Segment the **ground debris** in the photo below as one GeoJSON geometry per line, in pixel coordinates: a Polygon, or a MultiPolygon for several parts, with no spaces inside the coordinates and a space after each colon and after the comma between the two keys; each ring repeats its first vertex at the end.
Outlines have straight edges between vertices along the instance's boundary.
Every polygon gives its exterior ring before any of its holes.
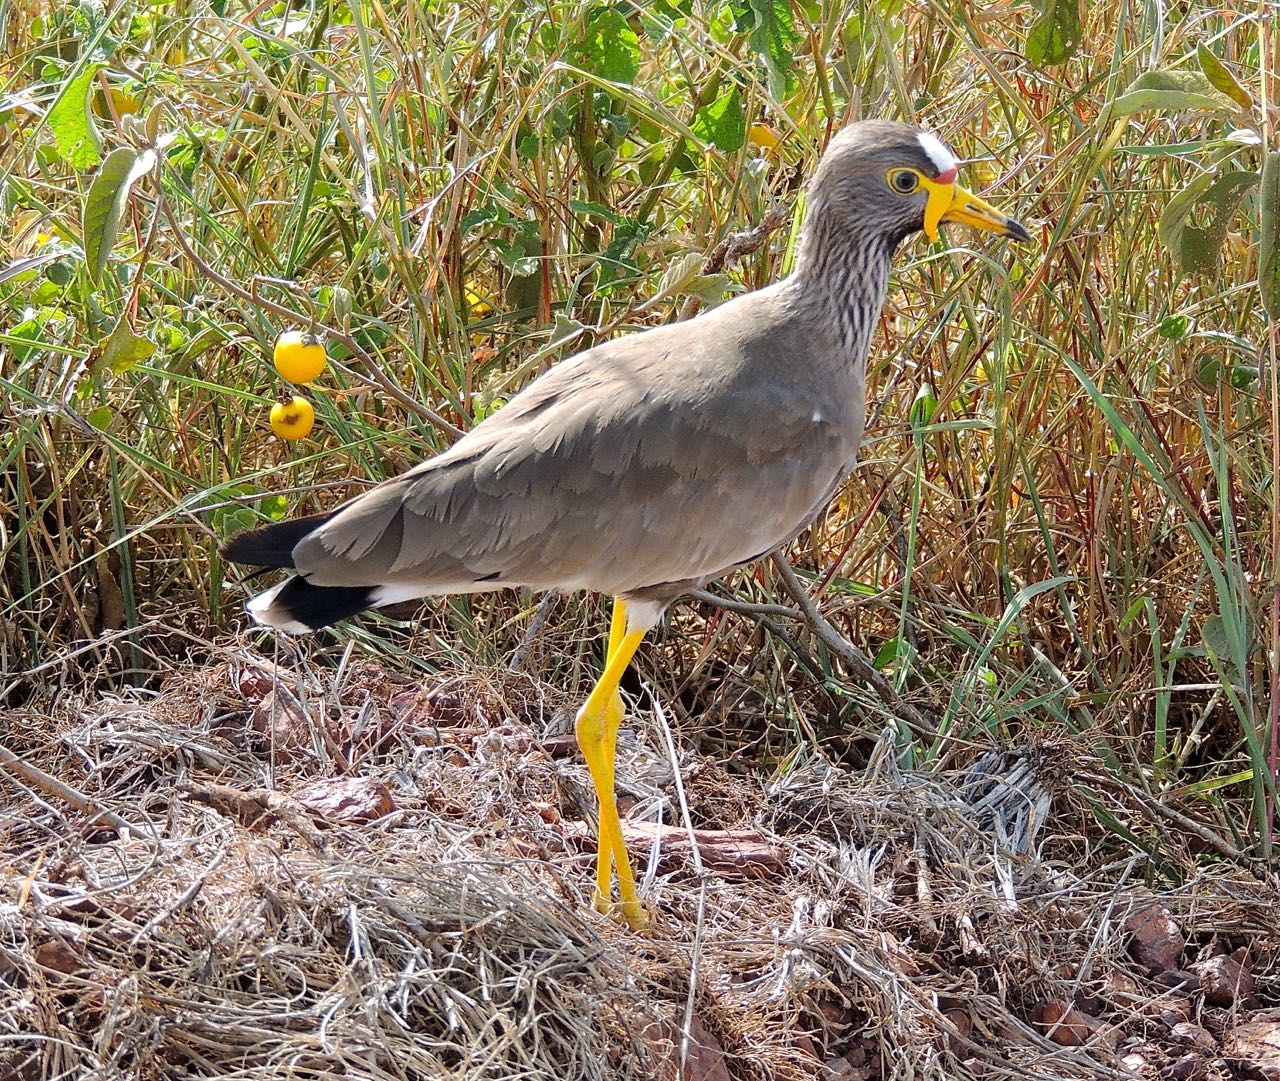
{"type": "Polygon", "coordinates": [[[655,918],[650,931],[634,935],[592,911],[594,802],[587,770],[572,748],[572,702],[526,675],[466,673],[414,687],[368,663],[351,663],[333,683],[250,663],[175,675],[163,696],[111,695],[70,704],[51,718],[31,762],[140,828],[86,833],[52,804],[14,786],[0,824],[0,1075],[39,1079],[91,1072],[112,1061],[139,1079],[297,1076],[392,1078],[744,1079],[1103,1081],[1126,1067],[1144,1077],[1226,1081],[1216,1055],[1259,1058],[1272,1033],[1252,1004],[1277,1001],[1278,914],[1270,892],[1249,878],[1187,874],[1181,889],[1154,894],[1078,845],[1090,812],[1071,803],[1069,745],[984,752],[956,770],[912,774],[899,768],[890,731],[860,771],[799,754],[767,784],[692,751],[677,754],[684,796],[655,718],[634,712],[621,732],[618,780],[626,833],[655,918]],[[255,731],[268,695],[292,727],[255,731]]]}
{"type": "Polygon", "coordinates": [[[1230,1030],[1223,1036],[1222,1049],[1224,1057],[1246,1077],[1259,1078],[1263,1081],[1280,1081],[1280,1010],[1270,1010],[1258,1015],[1253,1019],[1230,1030]]]}

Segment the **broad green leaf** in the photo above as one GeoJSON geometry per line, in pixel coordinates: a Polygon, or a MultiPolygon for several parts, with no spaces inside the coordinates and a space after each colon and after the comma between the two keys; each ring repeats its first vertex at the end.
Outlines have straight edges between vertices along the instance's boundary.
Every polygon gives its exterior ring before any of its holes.
{"type": "Polygon", "coordinates": [[[539,267],[537,258],[529,254],[518,244],[509,245],[499,244],[496,249],[500,263],[517,277],[527,277],[535,273],[539,267]]]}
{"type": "Polygon", "coordinates": [[[909,410],[909,420],[913,428],[918,430],[931,422],[939,407],[939,401],[931,384],[923,383],[919,388],[914,400],[909,410]]]}
{"type": "Polygon", "coordinates": [[[92,281],[98,285],[116,239],[121,219],[133,184],[155,165],[156,155],[153,149],[138,150],[132,147],[119,147],[108,156],[92,183],[86,198],[83,219],[85,255],[92,281]]]}
{"type": "Polygon", "coordinates": [[[1259,265],[1258,280],[1264,310],[1273,322],[1280,318],[1280,151],[1267,154],[1262,168],[1260,198],[1259,265]]]}
{"type": "Polygon", "coordinates": [[[280,521],[285,517],[289,509],[288,499],[284,496],[277,494],[264,496],[259,503],[261,513],[271,521],[280,521]]]}
{"type": "Polygon", "coordinates": [[[1079,0],[1043,0],[1043,11],[1041,16],[1033,25],[1027,35],[1024,52],[1028,60],[1041,65],[1056,65],[1064,63],[1076,53],[1082,38],[1079,0]]]}
{"type": "Polygon", "coordinates": [[[698,298],[703,307],[708,309],[717,306],[726,299],[726,295],[740,292],[741,288],[734,283],[727,274],[722,272],[710,275],[699,274],[685,284],[684,291],[687,295],[698,298]]]}
{"type": "Polygon", "coordinates": [[[690,127],[706,144],[713,144],[723,153],[732,153],[741,148],[745,141],[747,127],[740,89],[735,86],[727,93],[720,96],[699,111],[690,127]]]}
{"type": "Polygon", "coordinates": [[[1213,87],[1229,97],[1244,109],[1252,109],[1253,103],[1251,95],[1208,47],[1201,43],[1197,45],[1197,57],[1203,72],[1213,87]]]}
{"type": "Polygon", "coordinates": [[[42,308],[33,315],[7,330],[6,333],[10,339],[8,345],[14,359],[20,363],[29,358],[36,350],[37,345],[42,344],[46,341],[44,333],[46,324],[54,317],[54,309],[42,308]],[[33,343],[30,345],[17,344],[19,341],[33,343]]]}
{"type": "Polygon", "coordinates": [[[896,666],[901,663],[909,663],[918,655],[918,651],[908,640],[896,636],[885,641],[878,650],[873,662],[874,666],[878,669],[883,670],[896,666]]]}
{"type": "Polygon", "coordinates": [[[621,11],[612,6],[594,11],[588,20],[584,37],[576,51],[577,58],[584,68],[611,81],[630,85],[634,81],[639,69],[640,51],[638,37],[621,11]]]}
{"type": "Polygon", "coordinates": [[[689,283],[699,276],[706,257],[701,252],[689,252],[667,268],[659,282],[655,295],[644,306],[649,307],[666,298],[685,292],[689,283]]]}
{"type": "Polygon", "coordinates": [[[781,100],[792,85],[793,79],[792,69],[794,52],[803,40],[794,23],[790,0],[730,0],[736,30],[749,33],[750,44],[763,61],[767,71],[769,91],[775,100],[781,100]]]}
{"type": "Polygon", "coordinates": [[[1219,660],[1230,666],[1234,678],[1239,678],[1243,662],[1248,659],[1243,656],[1238,656],[1233,644],[1243,638],[1247,639],[1247,635],[1231,634],[1222,614],[1214,614],[1205,619],[1201,629],[1201,641],[1206,650],[1219,660]]]}
{"type": "Polygon", "coordinates": [[[1245,172],[1230,172],[1217,177],[1209,174],[1198,177],[1171,199],[1161,216],[1158,225],[1159,238],[1175,257],[1183,269],[1189,272],[1204,272],[1216,270],[1220,264],[1221,250],[1231,222],[1243,196],[1258,180],[1257,174],[1245,172]]]}
{"type": "Polygon", "coordinates": [[[122,315],[107,338],[100,342],[101,356],[100,364],[118,375],[127,372],[137,364],[147,359],[156,352],[157,346],[148,339],[135,333],[129,323],[127,315],[122,315]]]}
{"type": "Polygon", "coordinates": [[[1123,94],[1111,103],[1111,114],[1116,117],[1149,110],[1165,110],[1206,109],[1235,113],[1235,106],[1231,99],[1217,90],[1201,71],[1148,71],[1134,80],[1123,94]]]}
{"type": "Polygon", "coordinates": [[[101,160],[102,139],[96,127],[90,104],[95,76],[103,64],[91,63],[85,67],[75,79],[65,86],[46,117],[59,151],[74,169],[83,170],[93,167],[101,160]]]}
{"type": "Polygon", "coordinates": [[[99,431],[106,431],[113,418],[113,410],[108,406],[103,405],[93,409],[85,415],[86,421],[94,428],[99,431]]]}
{"type": "Polygon", "coordinates": [[[601,219],[616,224],[624,220],[621,216],[599,203],[576,199],[570,199],[569,204],[570,209],[574,214],[601,219]]]}

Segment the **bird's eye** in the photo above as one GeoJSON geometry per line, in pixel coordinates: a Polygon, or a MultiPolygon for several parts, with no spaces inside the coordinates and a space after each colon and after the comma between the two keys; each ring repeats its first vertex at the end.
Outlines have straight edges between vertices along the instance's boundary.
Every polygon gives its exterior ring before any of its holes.
{"type": "Polygon", "coordinates": [[[904,169],[891,171],[888,178],[889,183],[893,190],[901,194],[909,194],[915,191],[919,184],[918,175],[913,171],[904,169]]]}

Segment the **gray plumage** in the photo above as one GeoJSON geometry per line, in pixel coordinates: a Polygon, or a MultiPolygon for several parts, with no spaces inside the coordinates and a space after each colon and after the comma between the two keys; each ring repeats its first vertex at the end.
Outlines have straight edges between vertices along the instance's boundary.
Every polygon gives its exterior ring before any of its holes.
{"type": "MultiPolygon", "coordinates": [[[[865,362],[897,245],[923,224],[926,192],[897,193],[885,181],[896,165],[936,178],[940,164],[916,129],[892,122],[863,122],[845,129],[830,145],[808,190],[808,207],[794,274],[778,284],[731,300],[695,319],[610,341],[563,361],[440,455],[350,501],[294,543],[291,562],[310,587],[371,587],[365,603],[376,604],[434,594],[512,587],[586,589],[661,604],[787,542],[820,511],[855,460],[864,425],[865,362]]],[[[297,611],[274,611],[276,590],[250,608],[262,623],[315,625],[297,611]]],[[[232,540],[227,556],[253,563],[251,547],[232,540]]]]}

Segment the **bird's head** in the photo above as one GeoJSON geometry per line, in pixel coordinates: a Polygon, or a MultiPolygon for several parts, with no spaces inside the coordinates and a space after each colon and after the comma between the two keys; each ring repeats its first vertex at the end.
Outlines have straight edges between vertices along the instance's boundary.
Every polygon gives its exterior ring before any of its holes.
{"type": "Polygon", "coordinates": [[[809,189],[810,206],[821,205],[861,231],[872,230],[890,236],[896,244],[920,229],[932,240],[936,240],[940,223],[957,222],[1026,242],[1032,238],[1021,224],[962,187],[958,182],[958,162],[942,141],[927,131],[892,121],[861,121],[848,126],[833,139],[823,157],[809,189]]]}

